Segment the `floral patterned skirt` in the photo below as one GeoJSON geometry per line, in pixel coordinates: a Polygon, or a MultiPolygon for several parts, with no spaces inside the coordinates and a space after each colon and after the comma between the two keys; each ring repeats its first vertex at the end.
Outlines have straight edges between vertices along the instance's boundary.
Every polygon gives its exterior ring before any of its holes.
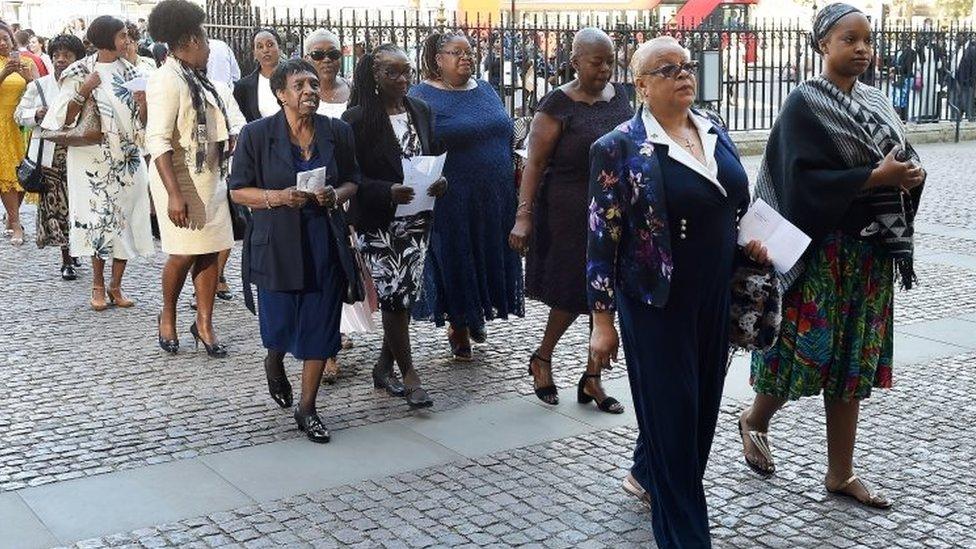
{"type": "Polygon", "coordinates": [[[380,309],[386,311],[402,311],[409,310],[417,298],[422,286],[423,272],[432,224],[432,211],[394,219],[388,228],[365,232],[361,237],[361,250],[370,269],[375,284],[380,309]]]}
{"type": "Polygon", "coordinates": [[[892,384],[894,264],[879,245],[834,232],[826,237],[807,264],[805,272],[784,296],[782,325],[779,338],[770,350],[753,353],[751,382],[757,393],[791,400],[823,393],[828,399],[863,399],[870,396],[872,388],[890,388],[892,384]]]}
{"type": "Polygon", "coordinates": [[[57,145],[54,152],[54,157],[51,168],[43,168],[42,172],[46,191],[39,196],[36,224],[36,242],[38,247],[53,246],[66,247],[69,243],[69,216],[67,182],[66,153],[68,147],[57,145]]]}

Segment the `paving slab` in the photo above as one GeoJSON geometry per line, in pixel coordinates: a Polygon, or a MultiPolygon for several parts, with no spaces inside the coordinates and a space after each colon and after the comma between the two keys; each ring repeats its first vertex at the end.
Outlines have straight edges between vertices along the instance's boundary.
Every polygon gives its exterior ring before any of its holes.
{"type": "Polygon", "coordinates": [[[61,540],[77,540],[205,514],[253,503],[251,499],[198,460],[185,460],[180,462],[152,466],[25,489],[17,492],[42,522],[61,540]]]}
{"type": "Polygon", "coordinates": [[[476,457],[503,450],[509,450],[523,446],[577,435],[593,430],[592,426],[553,411],[547,410],[523,399],[517,398],[446,412],[430,417],[419,416],[394,422],[410,429],[466,457],[476,457]]]}
{"type": "Polygon", "coordinates": [[[899,366],[925,363],[937,359],[950,357],[967,352],[965,348],[951,344],[933,340],[902,332],[896,330],[894,338],[894,365],[899,366]]]}
{"type": "Polygon", "coordinates": [[[41,521],[17,493],[0,493],[0,547],[7,549],[31,549],[49,547],[57,545],[59,541],[41,521]]]}
{"type": "Polygon", "coordinates": [[[976,327],[970,322],[956,318],[942,319],[922,322],[913,324],[900,328],[900,332],[958,346],[967,349],[976,350],[976,327]]]}
{"type": "Polygon", "coordinates": [[[257,501],[263,501],[320,490],[332,487],[448,462],[461,458],[460,454],[446,448],[415,432],[402,423],[389,422],[334,432],[332,441],[327,444],[313,444],[303,438],[252,447],[205,456],[202,460],[229,482],[257,501]]]}

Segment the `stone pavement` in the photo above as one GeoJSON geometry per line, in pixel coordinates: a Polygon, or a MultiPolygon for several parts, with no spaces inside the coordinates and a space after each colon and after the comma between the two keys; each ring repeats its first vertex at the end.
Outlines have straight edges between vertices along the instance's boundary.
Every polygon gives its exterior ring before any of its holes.
{"type": "MultiPolygon", "coordinates": [[[[530,303],[526,319],[489,323],[489,343],[476,347],[476,362],[451,363],[443,331],[426,324],[414,325],[415,357],[436,406],[429,412],[410,412],[402,402],[372,391],[368,373],[377,348],[376,334],[356,336],[357,347],[341,355],[343,378],[321,392],[319,406],[336,439],[324,448],[303,442],[290,417],[267,398],[256,320],[243,309],[240,298],[217,306],[218,330],[233,352],[226,361],[209,360],[189,344],[190,310],[180,320],[184,350],[176,357],[165,356],[154,344],[160,256],[132,264],[125,286],[138,307],[95,314],[87,306],[87,281],[65,283],[57,278],[57,251],[0,244],[0,274],[8,298],[0,314],[0,372],[0,547],[75,544],[82,546],[478,546],[614,547],[650,545],[649,514],[619,490],[635,434],[631,415],[613,421],[575,403],[571,395],[585,358],[585,322],[569,331],[554,360],[563,403],[553,411],[535,403],[524,365],[544,325],[546,311],[530,303]]],[[[811,398],[787,407],[774,425],[773,441],[780,471],[769,481],[758,480],[742,465],[733,414],[749,396],[743,359],[734,364],[706,481],[717,547],[930,547],[976,546],[976,473],[972,468],[976,437],[967,423],[976,415],[972,399],[976,378],[976,144],[920,146],[930,177],[919,225],[919,289],[897,295],[896,389],[877,394],[865,404],[856,459],[860,470],[896,500],[898,507],[887,513],[867,511],[826,496],[819,485],[824,469],[823,405],[811,398]]],[[[615,396],[629,402],[623,368],[606,373],[615,396]]],[[[759,159],[747,158],[753,173],[759,159]]]]}

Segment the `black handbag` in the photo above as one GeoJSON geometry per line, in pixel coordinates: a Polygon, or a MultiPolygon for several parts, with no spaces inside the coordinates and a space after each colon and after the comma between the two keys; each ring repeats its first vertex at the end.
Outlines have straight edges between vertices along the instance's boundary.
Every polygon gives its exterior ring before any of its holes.
{"type": "MultiPolygon", "coordinates": [[[[21,160],[16,169],[16,175],[19,182],[24,191],[34,193],[42,193],[46,191],[46,187],[44,183],[42,168],[42,162],[45,140],[39,139],[36,161],[28,156],[21,160]]],[[[39,83],[35,81],[38,90],[42,105],[46,108],[47,104],[41,87],[39,83]]]]}
{"type": "Polygon", "coordinates": [[[731,283],[730,324],[730,345],[747,351],[766,350],[774,344],[778,336],[781,322],[781,311],[782,299],[779,282],[772,267],[759,264],[738,253],[731,283]]]}
{"type": "Polygon", "coordinates": [[[337,250],[341,267],[346,279],[345,288],[343,294],[343,302],[350,305],[366,299],[366,291],[361,276],[362,266],[357,259],[358,251],[356,250],[344,209],[340,207],[329,210],[329,219],[337,250]]]}

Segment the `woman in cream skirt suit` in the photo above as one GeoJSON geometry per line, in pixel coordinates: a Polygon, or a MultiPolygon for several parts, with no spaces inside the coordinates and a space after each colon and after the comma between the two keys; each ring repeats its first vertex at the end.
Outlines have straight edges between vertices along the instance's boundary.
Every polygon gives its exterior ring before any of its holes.
{"type": "Polygon", "coordinates": [[[210,47],[203,27],[204,12],[190,2],[170,0],[159,4],[149,19],[149,29],[154,39],[168,43],[170,54],[166,62],[150,76],[147,87],[148,119],[146,133],[146,148],[153,160],[150,175],[150,189],[158,215],[162,250],[169,255],[162,274],[163,306],[159,319],[158,336],[160,348],[174,354],[179,347],[176,331],[176,303],[187,275],[191,271],[197,299],[196,322],[189,328],[196,344],[202,341],[209,356],[219,358],[226,356],[226,350],[217,340],[212,323],[212,314],[218,275],[217,254],[233,246],[232,224],[226,196],[227,161],[233,149],[234,137],[246,121],[223,84],[210,82],[205,73],[210,47]]]}

